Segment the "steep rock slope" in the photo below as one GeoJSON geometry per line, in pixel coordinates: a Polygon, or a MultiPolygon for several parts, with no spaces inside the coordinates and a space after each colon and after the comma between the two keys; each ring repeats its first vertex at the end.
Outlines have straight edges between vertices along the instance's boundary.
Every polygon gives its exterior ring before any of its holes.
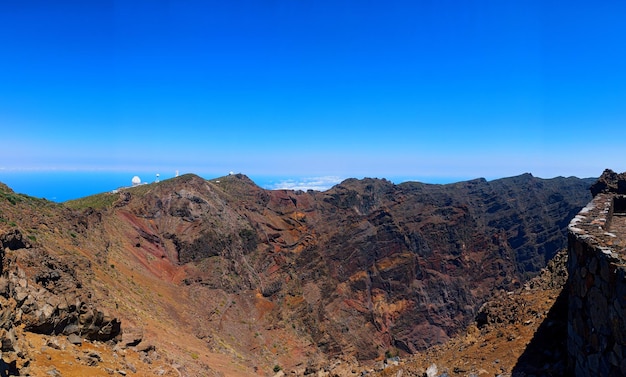
{"type": "MultiPolygon", "coordinates": [[[[81,252],[77,246],[79,241],[76,231],[81,227],[81,216],[63,206],[43,200],[16,193],[0,183],[0,324],[1,350],[0,375],[54,375],[62,365],[69,366],[75,373],[64,370],[63,375],[69,376],[110,374],[98,364],[104,363],[110,372],[126,370],[127,364],[121,359],[114,361],[112,346],[121,340],[121,323],[116,311],[103,302],[93,283],[96,277],[89,257],[81,252]],[[110,354],[106,355],[97,350],[104,341],[109,345],[110,354]],[[84,348],[81,352],[80,346],[84,342],[94,343],[84,348]],[[50,350],[55,356],[53,361],[50,350]]],[[[159,368],[163,375],[170,375],[176,371],[159,368]]],[[[84,250],[88,255],[91,250],[84,250]]]]}
{"type": "MultiPolygon", "coordinates": [[[[541,180],[527,175],[491,182],[478,180],[443,186],[408,183],[396,186],[383,180],[349,180],[319,196],[317,201],[322,218],[314,227],[320,235],[319,244],[306,250],[300,258],[296,258],[301,284],[319,284],[320,277],[309,277],[311,271],[325,271],[331,278],[321,287],[323,314],[334,327],[329,327],[338,350],[357,344],[355,351],[359,358],[372,358],[390,345],[411,352],[444,341],[465,325],[485,296],[495,289],[513,289],[535,273],[565,244],[565,228],[568,222],[588,200],[587,188],[591,182],[574,179],[541,180]]],[[[326,346],[322,337],[317,343],[326,346]]]]}
{"type": "Polygon", "coordinates": [[[234,175],[210,181],[192,175],[124,192],[123,197],[104,218],[114,217],[124,225],[124,238],[133,242],[137,251],[148,251],[153,258],[186,267],[182,282],[232,294],[257,290],[271,308],[263,319],[276,328],[302,335],[326,355],[352,355],[360,359],[375,359],[391,348],[413,352],[444,341],[466,325],[487,295],[494,289],[513,289],[532,276],[564,245],[566,223],[589,199],[588,188],[592,181],[573,178],[540,179],[526,175],[488,182],[481,179],[449,185],[431,185],[416,183],[393,184],[380,179],[348,180],[326,192],[265,191],[244,176],[234,175]]]}
{"type": "Polygon", "coordinates": [[[191,175],[73,201],[64,206],[45,203],[46,209],[36,216],[22,203],[10,204],[20,197],[6,189],[0,209],[4,221],[3,235],[15,229],[36,240],[35,247],[51,257],[81,261],[76,273],[92,301],[106,309],[121,325],[121,337],[143,334],[142,349],[156,349],[182,373],[193,375],[232,375],[271,374],[273,367],[313,369],[329,358],[337,357],[373,360],[389,352],[414,352],[445,341],[467,325],[492,290],[517,288],[539,271],[565,242],[565,225],[589,199],[588,188],[592,181],[573,178],[539,179],[528,174],[489,182],[481,179],[447,185],[432,185],[410,182],[397,185],[379,179],[347,180],[326,192],[266,191],[241,174],[210,180],[191,175]]]}
{"type": "Polygon", "coordinates": [[[420,376],[429,375],[444,376],[509,376],[513,377],[540,376],[562,377],[567,375],[567,277],[567,250],[561,250],[538,275],[527,282],[522,288],[507,292],[495,291],[490,299],[482,305],[473,321],[463,333],[446,343],[398,360],[390,359],[366,370],[373,376],[420,376]]]}

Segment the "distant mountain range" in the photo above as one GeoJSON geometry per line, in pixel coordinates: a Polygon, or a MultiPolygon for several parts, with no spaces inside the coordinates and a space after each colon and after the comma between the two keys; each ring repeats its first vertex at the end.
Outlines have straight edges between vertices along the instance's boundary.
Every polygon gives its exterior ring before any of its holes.
{"type": "Polygon", "coordinates": [[[590,199],[589,187],[596,179],[563,178],[541,179],[528,174],[491,181],[480,179],[443,185],[408,182],[397,185],[383,179],[348,179],[326,191],[263,190],[244,175],[235,174],[211,180],[189,175],[58,204],[15,193],[5,186],[0,187],[0,237],[4,251],[2,273],[5,321],[4,330],[14,332],[16,340],[5,351],[15,353],[15,368],[45,368],[42,356],[18,340],[30,332],[49,336],[57,334],[118,343],[141,354],[134,368],[151,370],[161,363],[164,373],[247,375],[281,369],[313,368],[335,358],[371,361],[392,354],[412,353],[449,340],[473,320],[479,308],[494,291],[517,289],[546,266],[547,262],[567,244],[566,228],[569,221],[590,199]]]}

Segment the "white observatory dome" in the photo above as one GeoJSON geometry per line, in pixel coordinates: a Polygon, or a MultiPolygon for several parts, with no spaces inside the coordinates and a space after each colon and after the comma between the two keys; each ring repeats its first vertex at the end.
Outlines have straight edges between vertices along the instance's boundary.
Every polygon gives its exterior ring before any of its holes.
{"type": "Polygon", "coordinates": [[[131,181],[133,186],[136,186],[140,184],[141,182],[141,180],[139,176],[134,176],[131,181]]]}

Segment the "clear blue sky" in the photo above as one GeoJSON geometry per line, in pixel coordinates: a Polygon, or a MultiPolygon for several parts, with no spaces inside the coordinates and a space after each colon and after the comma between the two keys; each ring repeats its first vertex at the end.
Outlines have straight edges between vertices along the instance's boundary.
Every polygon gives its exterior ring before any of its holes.
{"type": "Polygon", "coordinates": [[[622,1],[333,1],[310,0],[148,1],[51,1],[5,0],[0,3],[0,171],[81,170],[188,172],[211,175],[236,171],[253,176],[422,177],[501,177],[530,172],[537,176],[598,176],[606,167],[626,171],[626,3],[622,1]]]}

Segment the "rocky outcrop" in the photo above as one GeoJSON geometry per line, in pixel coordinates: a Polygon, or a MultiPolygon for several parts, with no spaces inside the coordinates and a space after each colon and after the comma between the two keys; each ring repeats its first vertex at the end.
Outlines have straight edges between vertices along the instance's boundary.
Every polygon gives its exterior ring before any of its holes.
{"type": "Polygon", "coordinates": [[[608,193],[624,195],[626,194],[626,173],[616,173],[610,169],[606,169],[600,177],[590,188],[593,197],[594,197],[601,193],[608,193]]]}
{"type": "Polygon", "coordinates": [[[49,335],[73,335],[83,339],[105,341],[115,339],[120,332],[120,321],[94,305],[89,298],[89,292],[84,290],[81,282],[77,279],[74,268],[40,248],[32,246],[24,240],[19,230],[12,230],[0,236],[4,247],[0,280],[0,331],[3,335],[2,345],[3,361],[11,363],[16,373],[28,364],[27,347],[20,344],[21,340],[16,335],[16,329],[49,335]]]}
{"type": "Polygon", "coordinates": [[[31,247],[30,243],[26,240],[24,238],[19,230],[15,229],[6,233],[0,237],[0,245],[2,248],[2,250],[8,249],[9,250],[14,250],[30,248],[31,247]]]}

